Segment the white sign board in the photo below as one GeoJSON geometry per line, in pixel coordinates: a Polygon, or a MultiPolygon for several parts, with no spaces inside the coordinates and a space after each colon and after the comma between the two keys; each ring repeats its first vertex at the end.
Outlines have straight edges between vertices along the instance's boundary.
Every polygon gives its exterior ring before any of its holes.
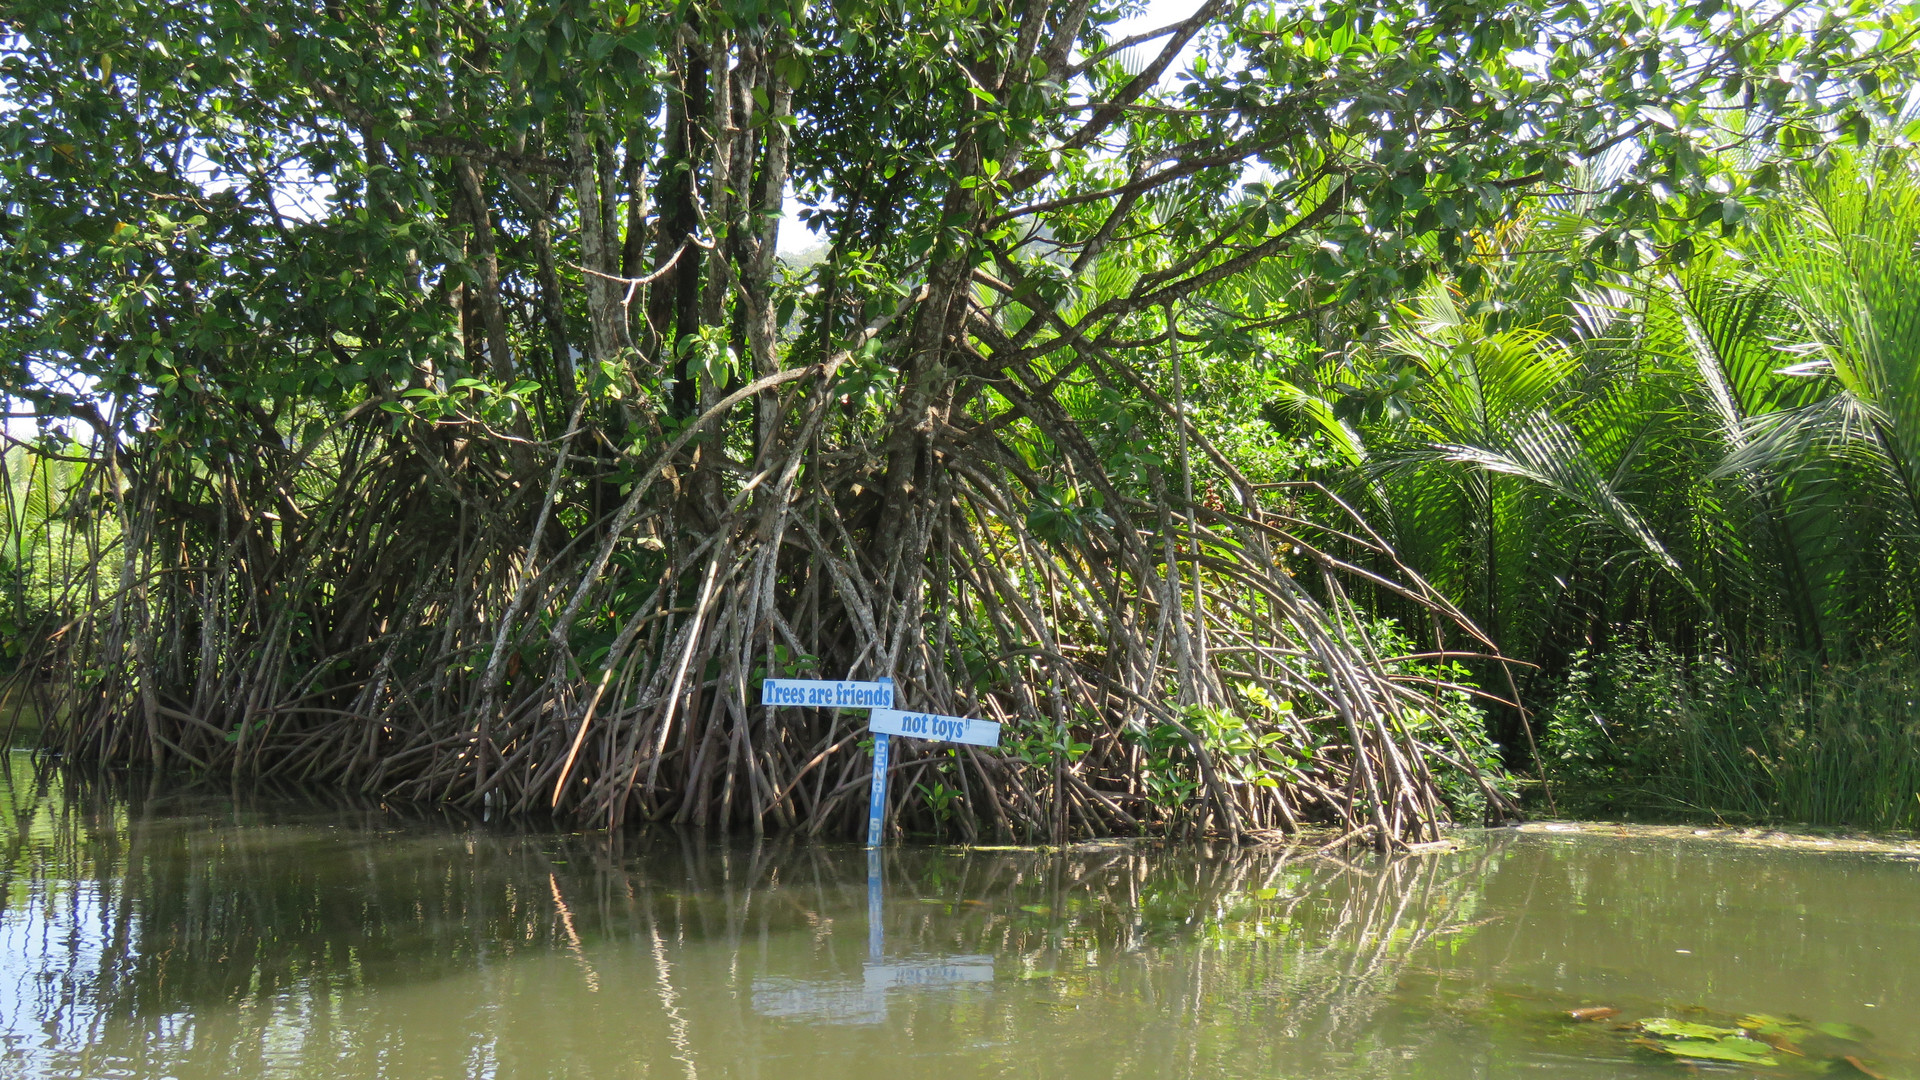
{"type": "Polygon", "coordinates": [[[869,730],[876,733],[991,747],[999,745],[1000,725],[994,722],[969,718],[897,711],[890,708],[876,708],[870,715],[869,730]]]}
{"type": "Polygon", "coordinates": [[[894,702],[894,687],[889,683],[869,682],[779,679],[767,679],[762,682],[762,705],[774,706],[844,708],[891,708],[894,702]]]}

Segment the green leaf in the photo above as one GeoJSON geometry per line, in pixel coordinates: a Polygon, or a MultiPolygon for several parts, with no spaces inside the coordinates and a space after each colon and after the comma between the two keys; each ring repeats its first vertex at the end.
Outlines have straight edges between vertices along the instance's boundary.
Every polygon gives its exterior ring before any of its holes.
{"type": "Polygon", "coordinates": [[[1717,1039],[1739,1035],[1739,1029],[1720,1027],[1669,1018],[1657,1018],[1641,1022],[1642,1031],[1665,1038],[1682,1039],[1717,1039]]]}
{"type": "Polygon", "coordinates": [[[1778,1065],[1778,1060],[1766,1044],[1741,1037],[1731,1037],[1715,1041],[1691,1040],[1654,1044],[1664,1052],[1680,1058],[1769,1066],[1778,1065]]]}
{"type": "Polygon", "coordinates": [[[1789,1019],[1762,1014],[1747,1014],[1739,1017],[1738,1022],[1743,1030],[1751,1034],[1758,1034],[1793,1040],[1802,1039],[1813,1033],[1806,1024],[1789,1019]]]}

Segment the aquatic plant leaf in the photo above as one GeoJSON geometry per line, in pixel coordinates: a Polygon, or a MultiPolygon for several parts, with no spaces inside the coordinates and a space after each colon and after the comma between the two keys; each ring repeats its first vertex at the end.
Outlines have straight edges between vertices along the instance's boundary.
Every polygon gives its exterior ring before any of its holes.
{"type": "Polygon", "coordinates": [[[1665,1038],[1693,1040],[1713,1040],[1740,1035],[1737,1029],[1719,1027],[1687,1021],[1665,1018],[1657,1018],[1641,1022],[1641,1028],[1648,1033],[1665,1038]]]}
{"type": "Polygon", "coordinates": [[[1815,1030],[1830,1037],[1852,1042],[1866,1042],[1872,1039],[1872,1033],[1863,1028],[1842,1022],[1825,1022],[1815,1025],[1815,1030]]]}
{"type": "Polygon", "coordinates": [[[1741,1037],[1735,1036],[1716,1040],[1692,1039],[1654,1044],[1663,1052],[1679,1058],[1772,1066],[1779,1064],[1768,1045],[1741,1037]]]}
{"type": "Polygon", "coordinates": [[[1812,1034],[1812,1028],[1803,1022],[1765,1014],[1747,1014],[1739,1017],[1738,1022],[1741,1028],[1751,1034],[1790,1039],[1803,1039],[1812,1034]]]}
{"type": "Polygon", "coordinates": [[[1762,1033],[1753,1036],[1778,1051],[1792,1056],[1802,1058],[1806,1057],[1805,1051],[1796,1043],[1786,1036],[1772,1035],[1762,1033]]]}

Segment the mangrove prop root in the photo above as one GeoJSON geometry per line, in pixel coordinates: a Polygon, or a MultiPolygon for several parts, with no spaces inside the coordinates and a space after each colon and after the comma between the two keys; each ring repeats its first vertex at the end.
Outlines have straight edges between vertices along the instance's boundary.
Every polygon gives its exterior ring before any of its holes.
{"type": "Polygon", "coordinates": [[[1015,377],[1004,389],[1019,417],[1061,451],[1061,465],[1106,496],[1100,513],[1060,513],[1042,478],[1004,439],[1006,427],[951,409],[914,429],[905,452],[889,453],[899,434],[850,434],[833,390],[841,354],[828,362],[767,377],[720,398],[615,489],[620,464],[577,407],[563,436],[543,443],[466,431],[457,466],[446,429],[368,420],[348,428],[325,467],[306,462],[299,486],[236,465],[201,476],[101,472],[120,543],[95,543],[96,597],[82,597],[28,665],[48,745],[74,756],[209,773],[327,780],[383,796],[437,800],[613,828],[648,821],[850,837],[865,818],[864,714],[759,706],[758,683],[767,676],[895,678],[901,700],[920,710],[987,717],[1007,724],[1001,750],[981,753],[908,740],[896,745],[893,823],[971,837],[1049,839],[1156,830],[1261,835],[1318,822],[1383,845],[1429,839],[1448,814],[1430,766],[1445,762],[1478,778],[1495,808],[1504,805],[1438,716],[1428,681],[1403,677],[1372,648],[1345,588],[1387,589],[1462,621],[1412,575],[1355,570],[1355,558],[1393,565],[1358,521],[1319,531],[1263,506],[1248,484],[1234,510],[1200,507],[1156,476],[1149,501],[1124,495],[1047,385],[1015,377]],[[717,436],[739,402],[757,409],[762,437],[751,462],[727,459],[717,436]],[[1258,751],[1237,750],[1206,730],[1201,717],[1237,714],[1258,751]]]}

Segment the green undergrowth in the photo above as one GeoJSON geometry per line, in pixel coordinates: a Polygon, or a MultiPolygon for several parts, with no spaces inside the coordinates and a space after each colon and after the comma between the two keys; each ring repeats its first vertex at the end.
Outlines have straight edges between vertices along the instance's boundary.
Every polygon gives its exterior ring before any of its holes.
{"type": "Polygon", "coordinates": [[[1647,650],[1578,657],[1559,694],[1543,715],[1543,747],[1562,813],[1580,816],[1687,818],[1850,827],[1885,832],[1920,831],[1920,667],[1913,656],[1889,654],[1846,666],[1787,660],[1739,667],[1723,656],[1684,659],[1662,645],[1647,650]]]}
{"type": "MultiPolygon", "coordinates": [[[[1426,693],[1423,707],[1406,708],[1389,720],[1422,752],[1418,766],[1429,773],[1454,823],[1477,824],[1495,816],[1489,789],[1504,800],[1518,800],[1518,785],[1502,764],[1501,749],[1489,733],[1486,710],[1464,689],[1472,680],[1464,665],[1413,659],[1421,651],[1412,639],[1391,621],[1377,619],[1359,630],[1383,658],[1383,668],[1392,678],[1426,693]]],[[[1346,735],[1340,718],[1310,702],[1280,699],[1251,682],[1233,682],[1236,709],[1181,707],[1182,725],[1196,734],[1228,787],[1276,788],[1318,771],[1320,759],[1338,754],[1346,735]]],[[[1140,749],[1140,779],[1153,814],[1169,823],[1192,819],[1203,807],[1204,779],[1189,741],[1177,727],[1161,722],[1129,734],[1140,749]]]]}

